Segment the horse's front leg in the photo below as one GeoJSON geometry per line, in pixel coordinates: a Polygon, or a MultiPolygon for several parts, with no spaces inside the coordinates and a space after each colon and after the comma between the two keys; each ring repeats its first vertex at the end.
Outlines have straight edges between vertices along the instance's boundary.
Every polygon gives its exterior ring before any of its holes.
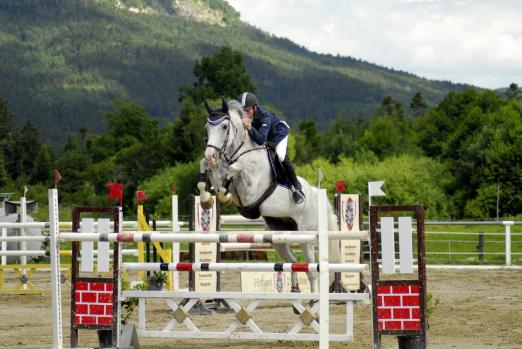
{"type": "Polygon", "coordinates": [[[214,205],[213,199],[210,193],[206,189],[206,176],[208,168],[208,163],[206,159],[202,159],[200,162],[200,170],[199,179],[197,185],[198,190],[199,188],[200,196],[200,200],[201,206],[205,209],[209,209],[214,205]]]}
{"type": "Polygon", "coordinates": [[[230,192],[229,194],[229,187],[233,179],[233,177],[237,175],[242,170],[242,166],[241,164],[237,162],[231,165],[230,164],[229,170],[222,184],[219,188],[218,193],[219,191],[219,199],[221,203],[226,205],[230,203],[232,197],[230,192]]]}

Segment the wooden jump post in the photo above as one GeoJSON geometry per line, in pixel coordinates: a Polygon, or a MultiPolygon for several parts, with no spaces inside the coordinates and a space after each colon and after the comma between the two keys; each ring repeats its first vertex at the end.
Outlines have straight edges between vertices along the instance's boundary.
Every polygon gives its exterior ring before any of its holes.
{"type": "Polygon", "coordinates": [[[381,349],[381,335],[394,335],[398,337],[399,349],[407,348],[424,349],[428,347],[427,336],[428,325],[427,318],[425,249],[424,230],[424,208],[420,204],[410,206],[370,206],[370,213],[372,296],[373,322],[373,349],[381,349]],[[398,229],[395,229],[396,214],[405,212],[412,214],[416,221],[417,232],[417,257],[418,273],[414,275],[412,236],[412,216],[400,216],[397,220],[398,229]],[[409,276],[401,280],[396,277],[385,278],[396,273],[395,256],[395,237],[397,231],[399,238],[400,265],[399,274],[409,276]],[[381,251],[382,269],[379,269],[379,250],[381,251]],[[380,219],[380,239],[377,229],[380,219]]]}

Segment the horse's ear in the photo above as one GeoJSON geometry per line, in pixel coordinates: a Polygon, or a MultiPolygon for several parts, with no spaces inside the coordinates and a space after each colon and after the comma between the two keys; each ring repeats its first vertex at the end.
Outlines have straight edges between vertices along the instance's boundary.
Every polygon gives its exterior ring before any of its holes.
{"type": "Polygon", "coordinates": [[[224,100],[226,99],[222,98],[222,111],[223,113],[228,114],[229,109],[228,108],[228,103],[224,100]]]}
{"type": "Polygon", "coordinates": [[[208,101],[207,100],[206,98],[204,101],[204,103],[206,108],[209,114],[212,113],[213,109],[210,105],[208,101]]]}

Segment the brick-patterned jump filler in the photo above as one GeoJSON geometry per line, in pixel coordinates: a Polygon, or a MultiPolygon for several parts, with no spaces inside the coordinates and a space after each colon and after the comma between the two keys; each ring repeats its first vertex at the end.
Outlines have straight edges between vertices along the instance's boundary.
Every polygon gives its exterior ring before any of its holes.
{"type": "MultiPolygon", "coordinates": [[[[82,263],[81,267],[78,260],[79,254],[79,242],[75,240],[72,244],[71,296],[71,326],[70,343],[72,348],[78,347],[78,329],[112,330],[112,343],[116,345],[119,331],[118,306],[119,266],[119,243],[114,243],[113,259],[112,264],[109,259],[109,242],[98,242],[98,257],[96,265],[98,273],[107,273],[112,272],[112,277],[90,277],[80,276],[80,272],[94,274],[93,241],[83,242],[81,248],[82,263]],[[101,249],[107,252],[100,253],[101,249]]],[[[119,208],[85,207],[74,207],[72,215],[73,221],[72,231],[80,234],[80,217],[82,213],[102,214],[110,215],[114,224],[114,232],[119,232],[119,208]]],[[[84,219],[81,229],[81,233],[90,233],[94,231],[94,219],[84,219]]],[[[98,219],[98,233],[108,233],[110,228],[108,219],[98,219]]]]}
{"type": "Polygon", "coordinates": [[[373,349],[381,349],[381,335],[395,335],[404,339],[420,341],[420,348],[427,348],[427,326],[426,281],[424,227],[424,211],[423,206],[416,205],[412,206],[371,206],[370,211],[371,257],[372,288],[373,330],[373,349]],[[395,257],[395,236],[397,231],[399,236],[400,275],[414,275],[413,265],[412,226],[412,218],[408,216],[398,218],[398,229],[395,229],[395,215],[402,213],[412,214],[412,211],[416,220],[418,272],[416,277],[402,280],[381,280],[381,271],[379,267],[379,252],[381,250],[382,274],[396,274],[395,257]],[[380,220],[380,238],[377,230],[379,218],[380,220]]]}
{"type": "Polygon", "coordinates": [[[98,282],[95,280],[91,282],[76,282],[75,286],[76,290],[75,295],[75,321],[77,324],[90,325],[112,325],[113,321],[113,286],[112,282],[98,282]]]}

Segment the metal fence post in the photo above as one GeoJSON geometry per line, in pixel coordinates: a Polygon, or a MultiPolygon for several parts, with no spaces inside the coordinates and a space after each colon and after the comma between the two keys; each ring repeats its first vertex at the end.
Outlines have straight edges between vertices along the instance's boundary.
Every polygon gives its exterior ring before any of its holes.
{"type": "Polygon", "coordinates": [[[502,224],[504,224],[505,228],[505,265],[510,267],[511,263],[511,227],[514,223],[514,221],[503,221],[502,224]]]}
{"type": "Polygon", "coordinates": [[[481,262],[485,261],[484,260],[484,233],[482,232],[480,232],[478,236],[478,243],[477,247],[478,255],[478,260],[481,262]]]}

